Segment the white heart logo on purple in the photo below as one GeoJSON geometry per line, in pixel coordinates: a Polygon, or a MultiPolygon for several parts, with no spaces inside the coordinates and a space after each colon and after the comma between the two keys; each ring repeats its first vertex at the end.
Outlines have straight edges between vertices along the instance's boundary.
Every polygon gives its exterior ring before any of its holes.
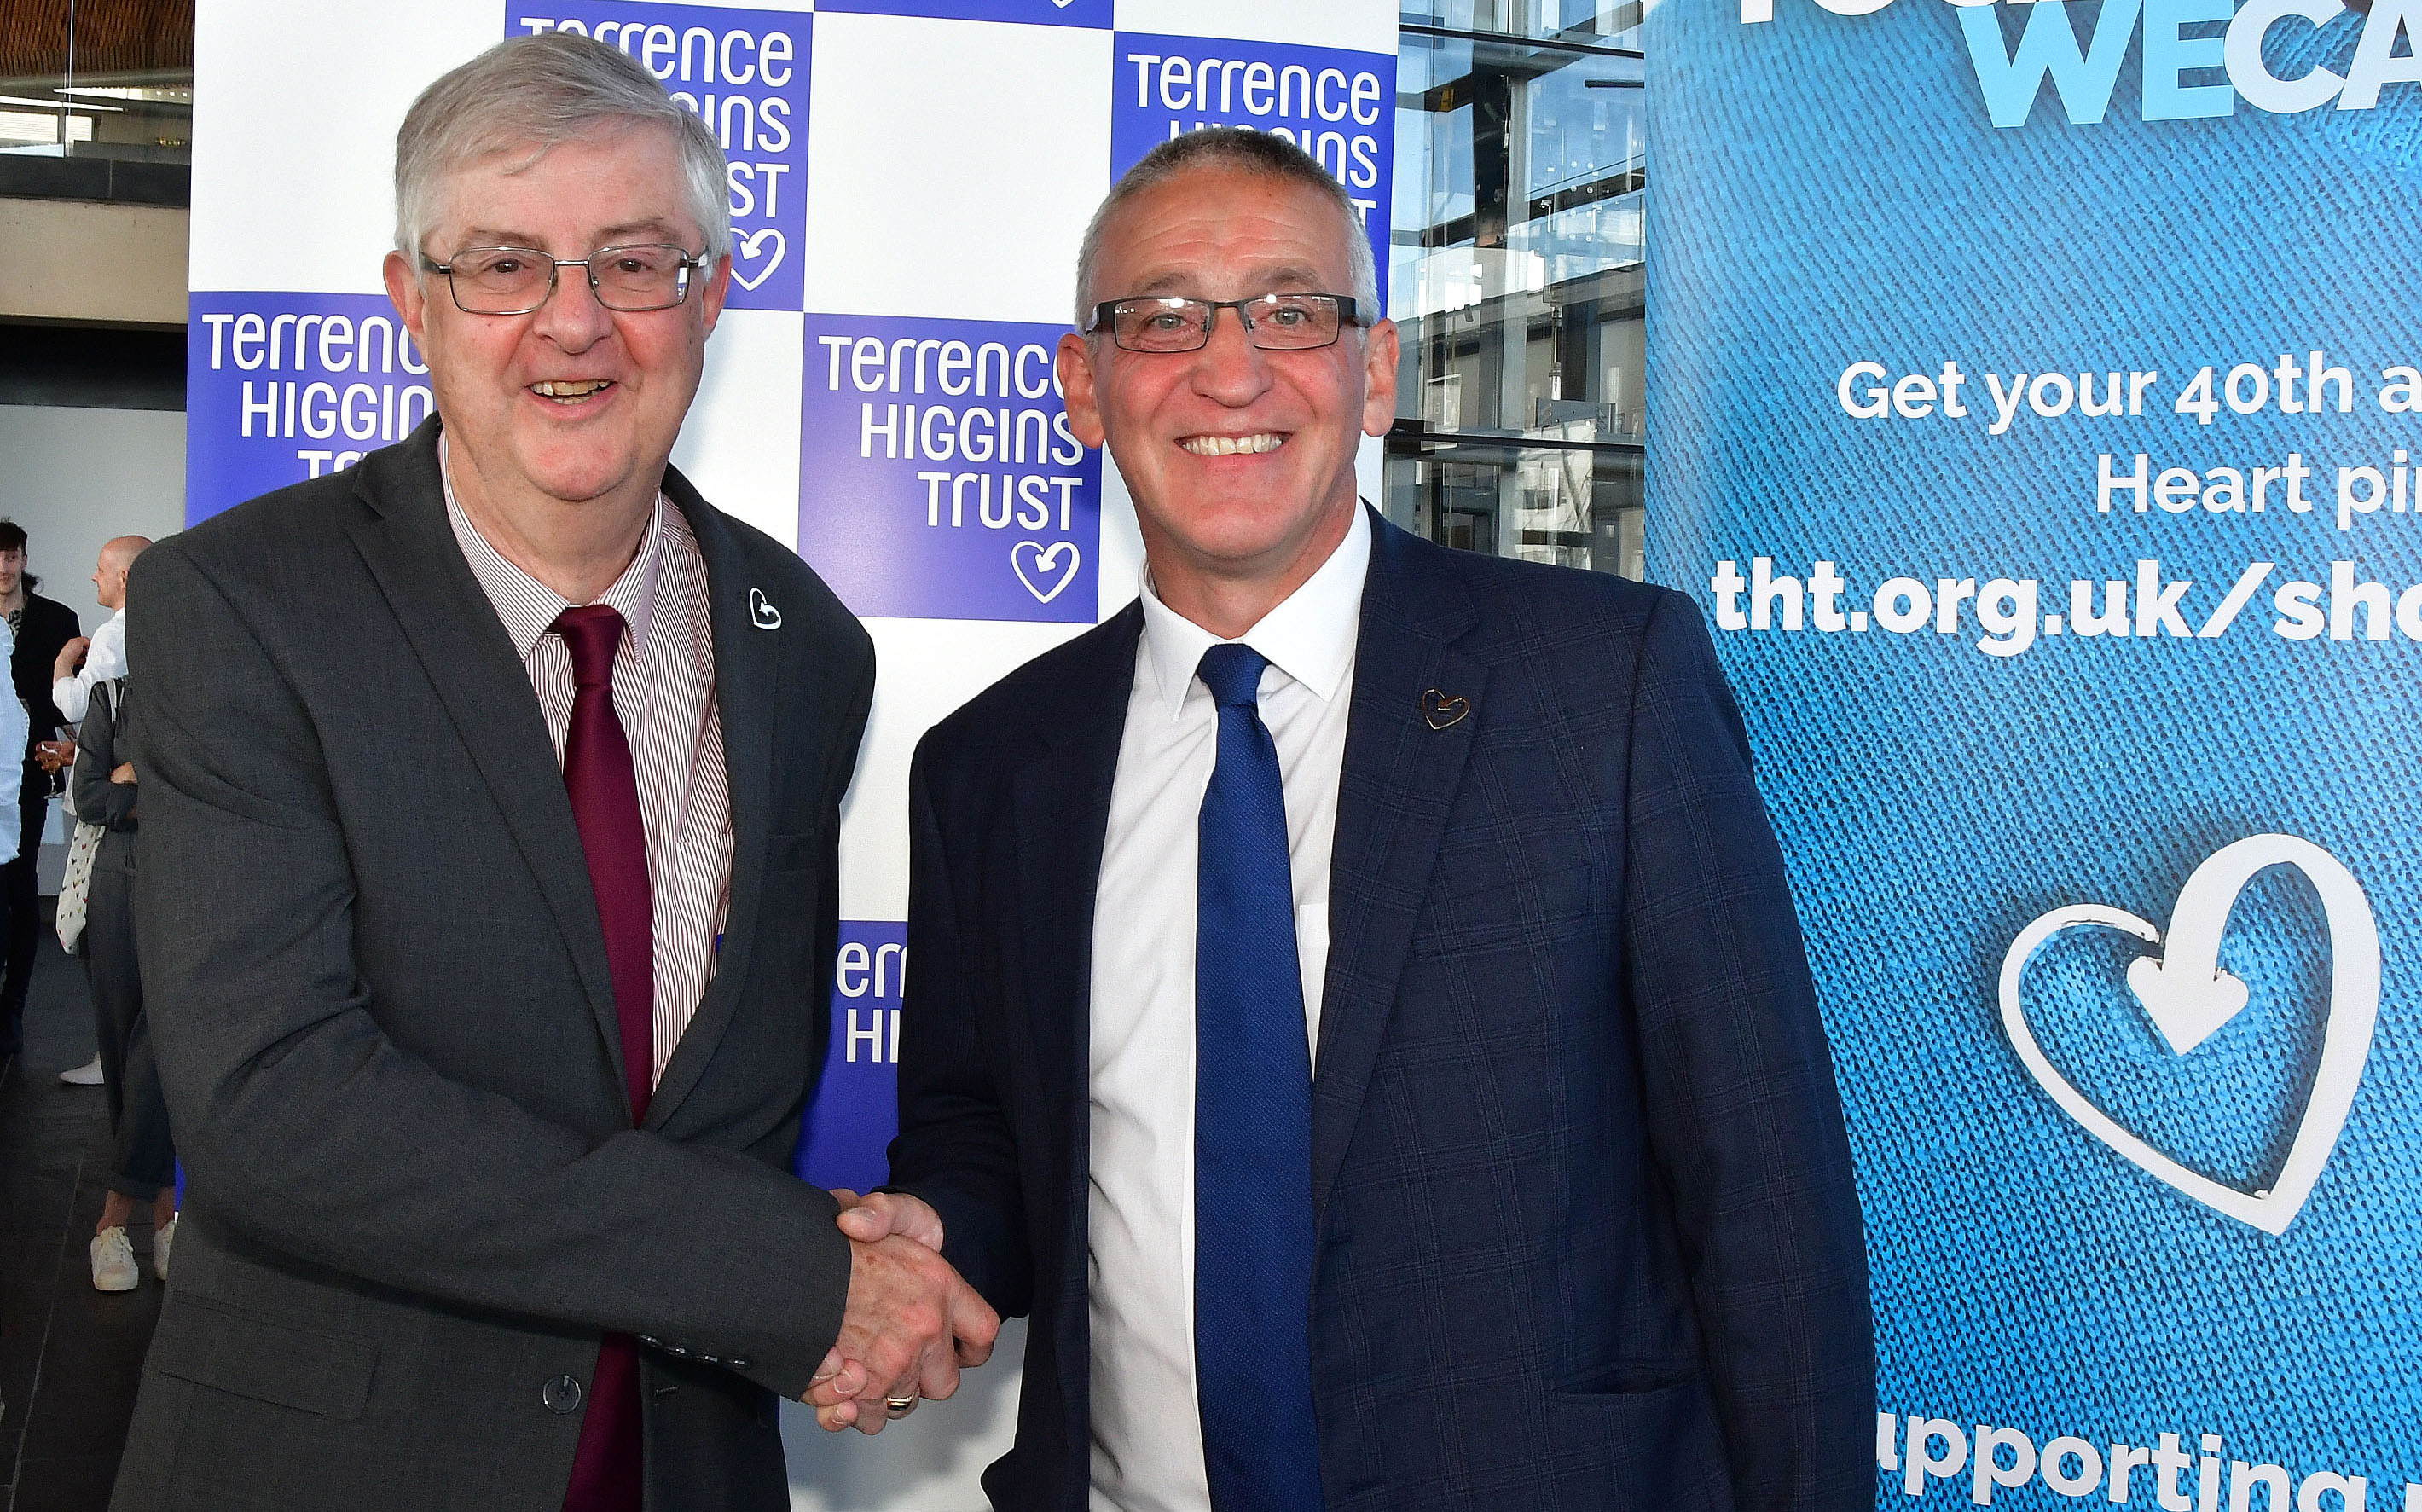
{"type": "Polygon", "coordinates": [[[738,244],[733,260],[732,277],[745,290],[752,291],[763,284],[782,260],[787,249],[786,240],[778,230],[767,227],[751,233],[744,233],[735,228],[732,234],[738,244]],[[772,244],[772,251],[755,270],[753,276],[743,268],[743,263],[755,263],[768,240],[772,244]]]}
{"type": "Polygon", "coordinates": [[[1014,545],[1011,553],[1013,569],[1021,582],[1040,603],[1048,604],[1073,582],[1080,567],[1080,553],[1075,542],[1062,540],[1046,548],[1037,542],[1022,541],[1014,545]],[[1042,584],[1054,571],[1063,555],[1067,565],[1059,574],[1058,580],[1046,589],[1042,584]],[[1032,563],[1031,574],[1029,568],[1030,558],[1032,563]]]}

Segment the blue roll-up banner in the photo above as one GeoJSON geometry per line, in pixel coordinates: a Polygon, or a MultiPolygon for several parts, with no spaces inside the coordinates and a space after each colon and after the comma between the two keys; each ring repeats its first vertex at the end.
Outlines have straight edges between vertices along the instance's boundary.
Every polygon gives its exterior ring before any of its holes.
{"type": "Polygon", "coordinates": [[[1647,22],[1652,133],[1649,572],[1701,602],[1745,713],[1802,916],[1860,1166],[1882,1365],[1875,1448],[1881,1504],[2117,1503],[2180,1512],[2422,1512],[2422,1189],[2415,776],[2422,758],[2422,334],[2412,251],[2422,229],[2422,62],[2411,55],[2407,1],[2230,0],[1665,0],[1647,22]]]}

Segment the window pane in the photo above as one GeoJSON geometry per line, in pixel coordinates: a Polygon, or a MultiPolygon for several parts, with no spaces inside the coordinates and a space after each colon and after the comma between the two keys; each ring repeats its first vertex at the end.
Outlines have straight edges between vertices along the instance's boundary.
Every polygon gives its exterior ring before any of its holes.
{"type": "Polygon", "coordinates": [[[1639,51],[1624,44],[1638,27],[1637,8],[1540,0],[1439,0],[1406,8],[1400,43],[1397,176],[1390,305],[1405,340],[1397,420],[1387,442],[1387,513],[1401,524],[1456,547],[1635,575],[1641,572],[1645,145],[1639,51]]]}

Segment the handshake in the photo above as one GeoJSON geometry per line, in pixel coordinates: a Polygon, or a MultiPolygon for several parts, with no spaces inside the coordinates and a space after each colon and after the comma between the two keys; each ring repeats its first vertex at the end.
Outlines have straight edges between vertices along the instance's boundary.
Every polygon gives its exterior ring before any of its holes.
{"type": "Polygon", "coordinates": [[[841,1207],[837,1222],[852,1245],[852,1271],[842,1328],[801,1400],[815,1409],[819,1425],[830,1432],[853,1425],[869,1435],[880,1432],[889,1420],[906,1416],[921,1398],[946,1399],[955,1392],[961,1368],[981,1365],[989,1358],[1000,1323],[996,1312],[940,1256],[944,1235],[941,1219],[930,1205],[911,1195],[834,1190],[841,1207]]]}

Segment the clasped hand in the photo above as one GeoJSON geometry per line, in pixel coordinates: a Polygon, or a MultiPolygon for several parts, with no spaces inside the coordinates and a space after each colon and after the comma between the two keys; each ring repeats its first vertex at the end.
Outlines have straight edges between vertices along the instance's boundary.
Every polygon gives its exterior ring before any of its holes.
{"type": "Polygon", "coordinates": [[[960,1370],[982,1364],[989,1358],[1000,1323],[993,1309],[939,1256],[945,1232],[940,1218],[929,1205],[905,1194],[874,1193],[863,1198],[844,1189],[832,1193],[843,1205],[837,1221],[852,1246],[852,1270],[842,1330],[802,1398],[828,1432],[854,1425],[866,1434],[879,1433],[895,1410],[886,1403],[947,1398],[956,1391],[960,1370]]]}

